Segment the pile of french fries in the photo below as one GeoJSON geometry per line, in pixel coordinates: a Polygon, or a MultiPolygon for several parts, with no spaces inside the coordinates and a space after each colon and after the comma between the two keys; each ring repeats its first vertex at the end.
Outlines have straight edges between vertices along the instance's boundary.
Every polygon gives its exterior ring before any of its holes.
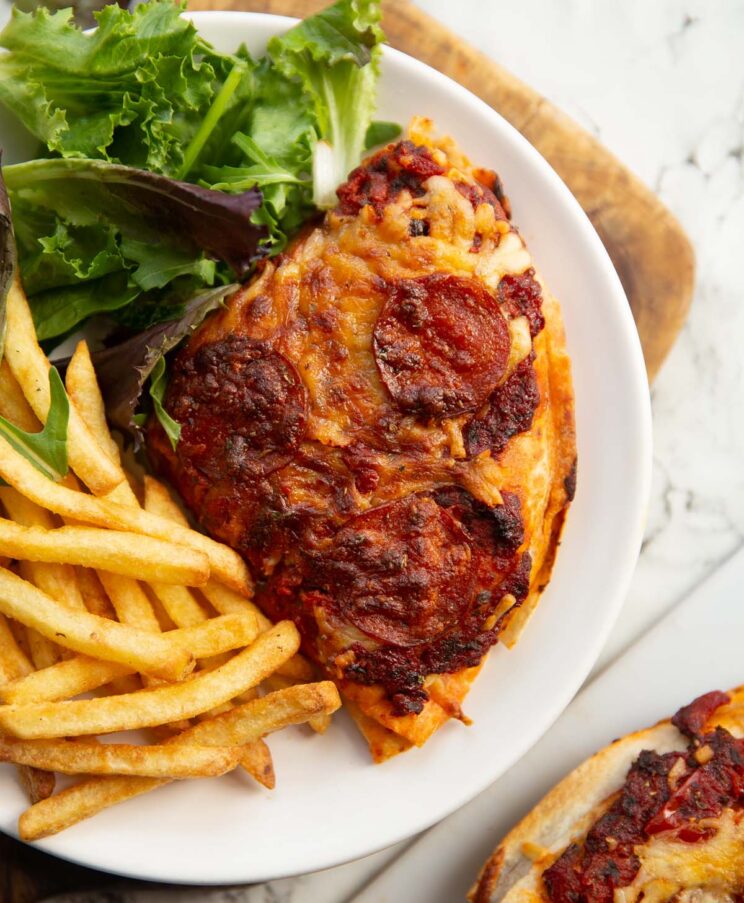
{"type": "MultiPolygon", "coordinates": [[[[274,786],[274,770],[264,736],[289,725],[306,722],[322,733],[340,702],[332,682],[315,682],[313,668],[298,654],[299,636],[291,621],[272,625],[251,602],[252,585],[245,563],[234,551],[193,530],[166,488],[152,477],[137,478],[123,468],[119,447],[110,434],[87,345],[80,343],[68,367],[65,384],[70,403],[67,439],[69,473],[56,483],[0,436],[0,501],[5,517],[0,516],[0,760],[15,764],[32,804],[18,819],[21,839],[33,840],[54,834],[108,807],[177,779],[216,776],[241,767],[266,787],[274,786]],[[99,736],[142,729],[145,742],[101,742],[99,736]],[[55,794],[55,772],[82,777],[55,794]]],[[[26,432],[37,432],[46,421],[50,403],[49,362],[38,344],[29,308],[18,282],[8,296],[5,351],[0,370],[0,414],[26,432]]]]}

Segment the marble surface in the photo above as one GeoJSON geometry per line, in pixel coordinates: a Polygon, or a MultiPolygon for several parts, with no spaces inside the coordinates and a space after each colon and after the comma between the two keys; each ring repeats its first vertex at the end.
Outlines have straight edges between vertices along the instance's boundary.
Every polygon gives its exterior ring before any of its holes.
{"type": "MultiPolygon", "coordinates": [[[[550,98],[596,135],[656,191],[688,230],[696,249],[698,269],[696,295],[689,322],[653,388],[655,447],[653,492],[644,547],[625,607],[598,663],[599,671],[744,542],[744,423],[740,398],[744,380],[744,284],[739,267],[744,248],[744,93],[744,0],[653,0],[561,0],[524,0],[509,4],[490,0],[417,0],[422,7],[550,98]]],[[[344,903],[400,851],[402,845],[363,860],[322,873],[237,891],[140,895],[139,900],[210,900],[214,903],[344,903]]],[[[105,897],[129,903],[130,896],[105,897]]],[[[92,899],[80,894],[76,903],[92,899]]]]}

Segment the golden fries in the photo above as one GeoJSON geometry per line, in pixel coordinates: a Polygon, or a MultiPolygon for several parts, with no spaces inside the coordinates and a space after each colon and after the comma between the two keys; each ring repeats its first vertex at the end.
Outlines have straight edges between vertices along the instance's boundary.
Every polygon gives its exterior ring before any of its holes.
{"type": "Polygon", "coordinates": [[[173,583],[197,586],[206,583],[209,573],[209,565],[204,555],[191,549],[147,536],[136,536],[130,533],[87,527],[66,526],[48,530],[36,527],[25,527],[0,517],[0,554],[29,561],[36,561],[75,564],[165,583],[173,583]]]}
{"type": "Polygon", "coordinates": [[[179,680],[193,668],[193,659],[183,648],[159,635],[143,631],[84,612],[75,612],[66,608],[8,570],[0,569],[0,611],[61,645],[90,656],[127,665],[152,676],[179,680]]]}
{"type": "Polygon", "coordinates": [[[195,531],[175,524],[168,520],[133,507],[94,497],[50,481],[0,437],[0,477],[28,498],[67,518],[97,526],[132,532],[180,544],[205,554],[210,564],[213,576],[224,582],[227,586],[247,594],[251,593],[252,583],[245,562],[231,549],[195,531]]]}
{"type": "Polygon", "coordinates": [[[149,582],[153,592],[162,605],[166,613],[177,627],[181,628],[198,625],[207,619],[207,615],[187,587],[168,585],[155,582],[149,582]]]}
{"type": "MultiPolygon", "coordinates": [[[[45,422],[50,404],[49,373],[50,364],[37,341],[32,318],[20,281],[16,279],[11,287],[6,300],[6,327],[5,358],[27,401],[40,421],[45,422]]],[[[121,472],[101,449],[86,426],[76,408],[71,403],[68,427],[68,457],[73,470],[94,493],[103,494],[112,490],[122,479],[121,472]]]]}
{"type": "MultiPolygon", "coordinates": [[[[294,724],[301,723],[322,712],[330,713],[339,707],[340,701],[336,687],[328,681],[316,684],[297,686],[274,693],[243,705],[195,726],[172,739],[173,744],[188,744],[226,746],[238,746],[255,741],[272,732],[294,724]]],[[[115,804],[142,794],[168,783],[167,779],[124,777],[100,777],[84,781],[30,807],[19,819],[19,833],[22,840],[31,841],[57,833],[115,804]]]]}
{"type": "Polygon", "coordinates": [[[124,477],[123,471],[120,466],[120,456],[118,447],[108,429],[104,404],[98,386],[94,368],[86,342],[80,340],[69,362],[65,377],[66,389],[71,402],[75,405],[81,417],[102,450],[106,452],[124,477]]]}
{"type": "MultiPolygon", "coordinates": [[[[122,677],[134,673],[134,669],[124,665],[103,661],[81,655],[58,663],[46,669],[28,672],[0,687],[0,701],[5,703],[22,704],[65,699],[96,689],[122,677]]],[[[198,658],[205,658],[249,645],[258,636],[258,626],[255,618],[249,613],[216,617],[192,628],[184,628],[168,632],[164,636],[198,658]]]]}
{"type": "MultiPolygon", "coordinates": [[[[67,446],[71,471],[57,483],[40,471],[19,451],[0,436],[0,502],[8,516],[0,524],[0,760],[14,764],[33,804],[18,822],[24,840],[52,834],[115,803],[175,780],[221,775],[240,766],[265,787],[273,789],[276,779],[271,755],[263,735],[306,720],[322,726],[341,703],[333,683],[298,683],[315,680],[314,668],[298,654],[299,634],[290,621],[273,626],[250,600],[253,587],[248,568],[236,552],[194,530],[163,484],[143,474],[119,449],[108,430],[103,403],[86,344],[79,343],[65,375],[70,406],[67,446]],[[96,735],[146,727],[161,741],[143,745],[98,742],[96,735]],[[54,772],[85,777],[54,797],[54,772]],[[257,699],[273,676],[278,691],[257,699]],[[104,694],[92,699],[73,698],[101,687],[104,694]]],[[[8,359],[0,363],[0,414],[31,433],[40,429],[50,406],[49,364],[35,339],[30,313],[19,284],[8,303],[8,359]]]]}
{"type": "Polygon", "coordinates": [[[212,747],[193,745],[152,745],[146,746],[61,740],[45,740],[19,741],[0,738],[0,761],[13,763],[65,774],[100,774],[133,775],[176,779],[218,776],[236,768],[243,754],[242,747],[212,747]]]}
{"type": "Polygon", "coordinates": [[[158,725],[196,716],[225,702],[260,682],[275,670],[278,665],[296,652],[299,645],[299,635],[293,622],[281,622],[223,665],[211,671],[201,672],[189,680],[128,694],[91,699],[23,705],[0,706],[0,729],[13,736],[25,739],[47,738],[109,733],[158,725]]]}
{"type": "MultiPolygon", "coordinates": [[[[18,645],[4,616],[0,615],[0,683],[20,678],[33,672],[32,664],[18,645]]],[[[17,765],[17,771],[19,779],[32,805],[47,798],[55,791],[55,777],[53,773],[47,772],[25,765],[17,765]]]]}
{"type": "Polygon", "coordinates": [[[26,792],[31,803],[34,804],[46,799],[52,795],[54,791],[56,782],[54,773],[41,770],[30,766],[22,765],[18,765],[17,769],[20,781],[26,792]]]}
{"type": "Polygon", "coordinates": [[[22,391],[8,365],[7,360],[3,359],[0,363],[0,414],[22,429],[27,432],[37,432],[40,428],[40,423],[28,404],[22,391]]]}

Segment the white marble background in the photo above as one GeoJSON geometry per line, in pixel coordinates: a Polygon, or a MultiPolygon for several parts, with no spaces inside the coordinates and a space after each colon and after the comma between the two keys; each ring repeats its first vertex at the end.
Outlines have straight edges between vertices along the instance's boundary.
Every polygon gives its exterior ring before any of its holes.
{"type": "MultiPolygon", "coordinates": [[[[695,299],[689,322],[653,388],[655,460],[652,500],[644,548],[627,602],[597,667],[609,662],[744,542],[744,282],[741,267],[744,256],[744,0],[518,0],[417,0],[419,5],[536,88],[591,130],[661,196],[687,229],[696,249],[698,269],[695,299]]],[[[344,903],[398,850],[322,873],[229,893],[178,892],[146,898],[241,903],[344,903]]]]}

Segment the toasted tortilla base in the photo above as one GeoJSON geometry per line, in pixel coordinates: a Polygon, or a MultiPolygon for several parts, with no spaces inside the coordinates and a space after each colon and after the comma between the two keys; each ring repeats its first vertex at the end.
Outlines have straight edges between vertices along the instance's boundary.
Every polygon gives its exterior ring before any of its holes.
{"type": "MultiPolygon", "coordinates": [[[[542,875],[572,842],[582,838],[596,821],[611,805],[624,783],[629,768],[642,750],[651,749],[661,754],[687,749],[687,741],[668,719],[650,728],[629,735],[610,744],[580,765],[549,792],[542,800],[501,842],[487,861],[468,896],[471,903],[545,903],[549,900],[542,881],[542,875]]],[[[744,686],[730,692],[731,702],[714,713],[705,728],[724,727],[737,737],[744,736],[744,686]]]]}

